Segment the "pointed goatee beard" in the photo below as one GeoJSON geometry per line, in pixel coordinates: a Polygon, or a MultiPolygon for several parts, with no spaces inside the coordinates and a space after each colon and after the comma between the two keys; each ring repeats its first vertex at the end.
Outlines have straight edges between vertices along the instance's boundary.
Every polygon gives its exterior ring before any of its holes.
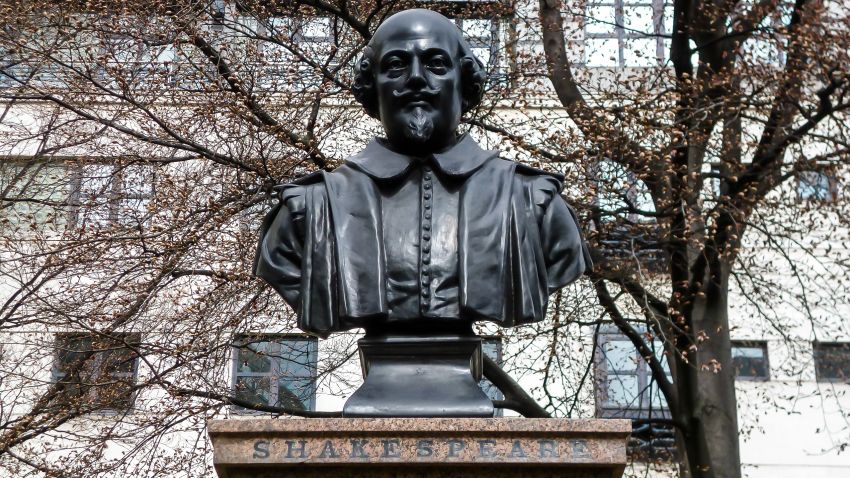
{"type": "Polygon", "coordinates": [[[427,142],[431,137],[433,133],[434,127],[433,121],[430,116],[424,111],[422,107],[415,107],[413,111],[411,112],[407,126],[405,130],[407,138],[415,142],[422,143],[427,142]]]}

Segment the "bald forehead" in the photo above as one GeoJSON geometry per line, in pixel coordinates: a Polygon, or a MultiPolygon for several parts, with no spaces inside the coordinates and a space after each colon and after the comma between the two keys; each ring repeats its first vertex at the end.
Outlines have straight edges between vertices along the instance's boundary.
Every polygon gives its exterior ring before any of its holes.
{"type": "Polygon", "coordinates": [[[440,40],[447,45],[459,45],[460,37],[459,31],[453,22],[445,17],[433,11],[420,9],[402,11],[392,16],[379,26],[370,42],[371,46],[380,54],[383,45],[389,42],[393,42],[424,39],[440,40]]]}

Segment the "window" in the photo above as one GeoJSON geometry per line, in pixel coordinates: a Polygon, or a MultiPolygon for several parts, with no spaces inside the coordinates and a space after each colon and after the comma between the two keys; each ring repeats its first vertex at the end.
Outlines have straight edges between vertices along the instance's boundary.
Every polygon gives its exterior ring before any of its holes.
{"type": "Polygon", "coordinates": [[[672,3],[662,0],[591,0],[586,6],[585,29],[585,65],[593,67],[642,67],[658,65],[664,61],[668,43],[664,38],[672,29],[672,3]]]}
{"type": "Polygon", "coordinates": [[[0,88],[6,88],[19,86],[27,81],[30,71],[30,66],[21,52],[17,51],[15,45],[19,38],[19,33],[12,25],[6,24],[0,27],[0,88]]]}
{"type": "MultiPolygon", "coordinates": [[[[664,397],[652,378],[648,365],[628,338],[612,328],[597,335],[597,349],[594,357],[596,368],[596,394],[597,416],[601,418],[628,418],[639,420],[634,422],[628,449],[632,457],[643,460],[658,459],[671,459],[675,449],[675,437],[673,427],[663,424],[647,422],[649,418],[664,419],[670,417],[664,397]]],[[[660,358],[669,381],[670,374],[662,343],[657,340],[651,343],[656,356],[660,358]]]]}
{"type": "Polygon", "coordinates": [[[604,160],[596,164],[593,171],[594,177],[593,189],[595,206],[593,221],[601,251],[610,260],[630,262],[632,266],[636,265],[648,272],[659,273],[667,270],[667,260],[665,252],[657,240],[659,227],[656,220],[654,202],[646,184],[633,173],[614,161],[604,160]]]}
{"type": "Polygon", "coordinates": [[[60,230],[65,226],[67,218],[67,203],[71,185],[68,171],[64,163],[59,162],[31,161],[18,162],[8,161],[0,162],[0,229],[14,236],[26,235],[35,230],[60,230]]]}
{"type": "MultiPolygon", "coordinates": [[[[263,88],[275,89],[291,83],[287,78],[291,66],[292,56],[285,47],[273,41],[262,41],[258,46],[259,53],[264,66],[257,71],[262,75],[257,80],[263,88]]],[[[260,31],[264,31],[267,36],[285,42],[290,34],[290,23],[286,17],[272,17],[266,22],[262,22],[260,31]]]]}
{"type": "MultiPolygon", "coordinates": [[[[336,64],[331,56],[334,39],[333,25],[330,18],[323,17],[302,20],[292,25],[293,38],[295,43],[295,47],[307,57],[315,61],[320,65],[329,69],[335,68],[336,64]]],[[[296,85],[301,88],[313,90],[319,88],[323,80],[323,73],[318,71],[307,63],[299,62],[299,69],[296,85]]]]}
{"type": "Polygon", "coordinates": [[[820,382],[839,382],[850,383],[850,343],[814,343],[814,356],[817,380],[820,382]]]}
{"type": "MultiPolygon", "coordinates": [[[[307,410],[315,410],[315,403],[318,345],[317,338],[302,336],[251,335],[239,337],[234,346],[234,371],[233,390],[236,398],[256,405],[289,407],[307,410]]],[[[240,407],[238,411],[248,411],[240,407]]]]}
{"type": "Polygon", "coordinates": [[[767,352],[767,344],[764,342],[733,342],[731,351],[732,355],[732,362],[738,379],[751,380],[769,380],[769,366],[767,352]]]}
{"type": "Polygon", "coordinates": [[[325,17],[304,18],[282,17],[271,17],[262,24],[267,36],[281,42],[263,41],[260,45],[260,51],[266,64],[262,70],[264,76],[258,80],[263,88],[274,89],[314,90],[321,85],[324,73],[318,70],[306,60],[314,62],[321,67],[332,70],[338,66],[335,60],[334,46],[335,36],[331,18],[325,17]]]}
{"type": "MultiPolygon", "coordinates": [[[[502,347],[502,343],[501,339],[497,337],[491,338],[484,338],[482,342],[482,350],[483,354],[490,358],[500,366],[503,364],[502,347]]],[[[491,400],[503,400],[505,395],[486,378],[483,378],[478,384],[491,400]]],[[[503,416],[504,410],[497,407],[495,414],[498,417],[503,416]]]]}
{"type": "Polygon", "coordinates": [[[752,0],[746,0],[738,4],[739,9],[747,10],[740,15],[750,15],[756,7],[760,10],[756,15],[764,17],[759,24],[754,27],[754,31],[749,32],[751,36],[744,42],[740,50],[740,56],[752,63],[766,65],[781,65],[785,63],[786,52],[782,46],[787,40],[781,30],[790,23],[794,6],[793,2],[783,0],[766,12],[763,5],[759,2],[752,0]]]}
{"type": "Polygon", "coordinates": [[[54,404],[70,406],[87,411],[105,410],[116,411],[126,411],[132,408],[134,400],[134,388],[138,365],[138,356],[135,347],[140,341],[140,334],[121,334],[106,336],[87,334],[68,333],[57,335],[55,342],[56,351],[52,369],[52,381],[64,386],[54,404]]]}
{"type": "MultiPolygon", "coordinates": [[[[625,336],[614,334],[599,334],[597,357],[597,372],[599,384],[597,398],[597,405],[601,418],[647,418],[651,416],[657,417],[666,413],[666,401],[652,378],[649,368],[632,343],[625,336]]],[[[670,374],[666,359],[663,353],[663,344],[659,341],[652,342],[656,356],[661,359],[669,380],[670,374]]]]}
{"type": "Polygon", "coordinates": [[[455,22],[470,46],[474,55],[482,62],[491,77],[495,76],[498,64],[499,42],[499,22],[493,19],[456,18],[455,22]]]}
{"type": "Polygon", "coordinates": [[[150,67],[149,50],[143,42],[128,35],[116,34],[110,34],[104,39],[101,51],[103,58],[103,68],[102,73],[105,81],[114,81],[120,78],[125,81],[131,81],[142,78],[150,67]]]}
{"type": "Polygon", "coordinates": [[[78,227],[103,227],[114,224],[133,225],[143,223],[149,218],[147,207],[155,191],[156,168],[145,165],[118,165],[99,163],[82,165],[78,170],[74,181],[72,201],[76,208],[72,219],[78,227]]]}
{"type": "MultiPolygon", "coordinates": [[[[161,60],[167,61],[168,56],[172,56],[173,60],[170,64],[170,80],[175,87],[183,91],[198,92],[206,92],[221,80],[217,65],[197,49],[184,46],[168,50],[163,50],[157,58],[157,63],[161,60]]],[[[160,64],[156,64],[157,69],[160,64]]]]}
{"type": "Polygon", "coordinates": [[[825,172],[817,171],[803,171],[798,175],[797,190],[797,195],[800,200],[813,201],[830,202],[834,201],[836,184],[833,177],[825,172]]]}
{"type": "Polygon", "coordinates": [[[613,221],[618,217],[622,217],[631,222],[648,221],[654,221],[654,217],[646,213],[654,213],[655,209],[652,197],[646,184],[642,181],[632,172],[614,161],[604,160],[596,164],[594,169],[596,190],[595,201],[600,211],[600,220],[605,221],[613,221]]]}

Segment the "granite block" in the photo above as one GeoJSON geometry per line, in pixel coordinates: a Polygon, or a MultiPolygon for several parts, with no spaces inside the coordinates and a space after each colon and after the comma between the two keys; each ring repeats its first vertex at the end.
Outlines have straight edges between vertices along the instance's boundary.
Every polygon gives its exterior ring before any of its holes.
{"type": "Polygon", "coordinates": [[[632,427],[628,420],[592,420],[501,418],[345,418],[341,419],[247,419],[213,420],[207,424],[214,449],[214,463],[220,478],[275,477],[295,476],[322,477],[444,477],[489,476],[500,477],[620,477],[626,462],[626,441],[632,427]]]}

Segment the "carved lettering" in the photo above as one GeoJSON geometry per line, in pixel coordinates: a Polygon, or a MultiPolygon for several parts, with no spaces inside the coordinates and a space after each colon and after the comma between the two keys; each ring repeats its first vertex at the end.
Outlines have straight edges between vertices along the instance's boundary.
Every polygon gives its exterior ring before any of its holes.
{"type": "Polygon", "coordinates": [[[368,441],[363,439],[351,439],[350,442],[352,446],[350,457],[353,458],[367,458],[369,457],[364,448],[368,441]]]}
{"type": "Polygon", "coordinates": [[[287,449],[286,458],[295,458],[297,457],[293,455],[296,450],[299,454],[298,458],[307,458],[307,442],[303,440],[298,440],[298,447],[295,446],[296,441],[288,440],[286,441],[287,449]]]}
{"type": "MultiPolygon", "coordinates": [[[[445,444],[445,451],[431,439],[418,439],[414,441],[405,442],[400,438],[380,438],[381,451],[377,450],[378,442],[371,446],[369,440],[360,438],[349,440],[351,446],[349,454],[345,445],[331,439],[313,442],[306,440],[285,440],[285,458],[295,460],[316,457],[322,459],[338,459],[347,454],[349,458],[358,459],[376,458],[381,459],[401,459],[405,448],[415,444],[415,456],[419,458],[433,458],[439,456],[449,459],[458,459],[471,446],[477,446],[477,450],[469,452],[477,454],[477,459],[492,460],[504,457],[514,459],[523,459],[534,455],[543,460],[561,459],[562,454],[571,455],[573,459],[590,459],[594,455],[587,439],[571,439],[561,444],[556,439],[536,439],[537,451],[534,450],[534,441],[527,443],[522,440],[513,440],[503,444],[511,446],[509,450],[500,451],[501,441],[493,438],[472,440],[452,439],[440,441],[440,445],[445,444]],[[370,457],[370,448],[377,448],[370,457]]],[[[265,461],[271,457],[272,443],[268,440],[254,440],[252,458],[265,461]]]]}
{"type": "Polygon", "coordinates": [[[459,452],[463,450],[466,446],[466,442],[461,440],[447,440],[449,450],[448,457],[459,457],[459,452]]]}
{"type": "Polygon", "coordinates": [[[265,459],[269,458],[270,454],[269,449],[269,442],[265,440],[259,440],[254,443],[254,448],[253,458],[258,459],[265,459]]]}
{"type": "Polygon", "coordinates": [[[588,445],[587,441],[582,439],[575,439],[571,441],[572,449],[572,454],[574,458],[591,458],[591,454],[588,445]]]}
{"type": "Polygon", "coordinates": [[[559,457],[559,453],[555,441],[553,440],[541,439],[543,440],[538,440],[539,450],[539,458],[546,458],[548,457],[555,458],[559,457]]]}
{"type": "Polygon", "coordinates": [[[335,448],[331,440],[326,440],[319,455],[319,458],[336,458],[340,457],[335,448]]]}
{"type": "Polygon", "coordinates": [[[418,440],[416,446],[416,453],[418,457],[428,457],[433,456],[433,440],[418,440]]]}
{"type": "Polygon", "coordinates": [[[496,453],[494,447],[497,443],[493,440],[478,440],[479,448],[479,457],[484,458],[491,458],[496,457],[496,453]]]}
{"type": "Polygon", "coordinates": [[[523,458],[527,457],[527,456],[522,446],[520,441],[514,441],[511,451],[509,456],[514,458],[518,457],[523,458]]]}
{"type": "Polygon", "coordinates": [[[381,458],[400,458],[400,443],[399,439],[385,439],[381,440],[383,447],[383,453],[381,454],[381,458]]]}

